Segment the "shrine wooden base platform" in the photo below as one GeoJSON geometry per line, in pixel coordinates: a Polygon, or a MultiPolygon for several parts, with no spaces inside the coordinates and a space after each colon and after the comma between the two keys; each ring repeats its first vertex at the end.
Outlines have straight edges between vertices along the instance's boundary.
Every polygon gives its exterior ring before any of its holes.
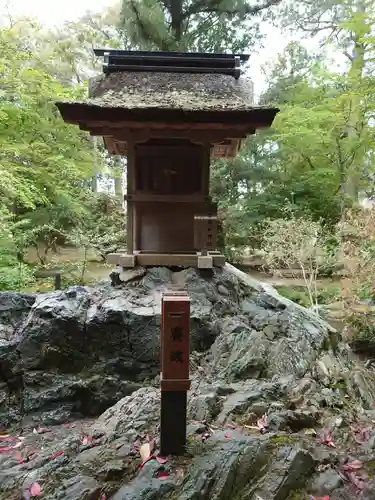
{"type": "Polygon", "coordinates": [[[107,263],[121,266],[124,268],[132,268],[136,266],[141,266],[145,267],[150,266],[170,266],[193,267],[200,269],[211,269],[214,267],[223,267],[225,264],[225,256],[217,251],[207,251],[205,255],[200,252],[185,252],[163,253],[135,251],[132,255],[125,252],[112,253],[107,255],[107,263]]]}

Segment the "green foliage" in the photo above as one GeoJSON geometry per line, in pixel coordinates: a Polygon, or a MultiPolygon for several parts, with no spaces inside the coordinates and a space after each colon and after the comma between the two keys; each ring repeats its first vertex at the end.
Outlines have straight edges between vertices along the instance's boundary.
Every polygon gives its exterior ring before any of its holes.
{"type": "Polygon", "coordinates": [[[17,214],[21,214],[30,209],[34,210],[54,204],[58,200],[68,206],[76,199],[84,181],[90,176],[91,166],[91,158],[90,145],[85,137],[77,130],[62,121],[54,105],[54,100],[77,96],[75,92],[68,91],[49,75],[29,66],[31,57],[30,53],[22,51],[11,29],[2,29],[0,33],[0,48],[2,55],[0,66],[0,73],[5,75],[1,83],[0,104],[0,172],[2,179],[0,195],[8,207],[17,214]]]}
{"type": "Polygon", "coordinates": [[[84,203],[91,175],[93,154],[91,142],[79,130],[64,123],[54,104],[55,100],[79,98],[85,90],[81,88],[66,88],[52,76],[44,71],[31,50],[25,50],[26,39],[18,36],[17,23],[13,28],[0,28],[0,48],[1,52],[0,71],[3,77],[0,87],[0,173],[2,180],[0,187],[0,195],[3,205],[0,247],[1,262],[0,285],[2,289],[11,289],[26,286],[32,278],[32,271],[24,263],[25,253],[30,246],[44,250],[39,253],[39,262],[44,265],[49,251],[59,242],[64,241],[66,233],[88,214],[84,203]]]}
{"type": "MultiPolygon", "coordinates": [[[[56,100],[82,98],[86,93],[86,79],[94,72],[100,72],[100,63],[93,54],[92,47],[216,51],[255,51],[260,38],[259,22],[266,17],[280,25],[318,36],[323,41],[319,54],[313,54],[297,41],[291,42],[272,65],[267,61],[267,86],[260,100],[262,104],[279,106],[281,110],[272,129],[246,140],[240,153],[234,160],[215,160],[212,171],[211,193],[219,205],[224,238],[219,242],[230,260],[238,259],[244,249],[261,247],[269,236],[266,221],[290,218],[307,220],[322,227],[326,239],[346,209],[356,204],[359,193],[369,196],[375,192],[373,117],[375,117],[373,64],[375,59],[374,6],[369,0],[319,0],[309,3],[305,1],[199,0],[174,1],[150,0],[122,0],[121,4],[102,13],[89,13],[74,22],[66,22],[60,27],[48,29],[27,20],[12,19],[11,28],[0,28],[0,72],[3,76],[0,86],[0,189],[2,225],[0,243],[1,287],[16,288],[30,280],[30,269],[22,263],[30,245],[39,250],[39,264],[47,266],[56,245],[69,242],[97,251],[102,256],[123,244],[124,232],[121,208],[111,197],[92,196],[90,190],[96,191],[97,179],[105,168],[116,178],[116,193],[120,196],[122,164],[106,157],[100,144],[61,120],[54,104],[56,100]],[[329,57],[343,56],[345,64],[336,73],[329,57]],[[281,11],[271,8],[281,3],[281,11]],[[289,206],[292,215],[284,215],[289,206]]],[[[86,264],[81,263],[73,273],[84,281],[86,264]]],[[[362,299],[370,293],[369,284],[364,282],[359,294],[362,299]]],[[[288,224],[281,222],[283,230],[289,231],[288,224]]]]}
{"type": "Polygon", "coordinates": [[[319,298],[317,283],[318,276],[321,268],[335,264],[335,255],[330,248],[321,223],[308,218],[297,217],[291,212],[286,212],[287,218],[267,220],[263,236],[262,255],[269,270],[275,275],[279,269],[289,269],[292,273],[295,269],[297,275],[301,273],[309,300],[309,305],[313,307],[317,306],[319,298]]]}
{"type": "MultiPolygon", "coordinates": [[[[303,287],[287,286],[277,286],[276,288],[279,294],[305,307],[310,307],[311,305],[309,295],[307,291],[303,287]]],[[[334,302],[339,299],[340,295],[340,290],[339,286],[336,285],[322,288],[317,288],[317,300],[318,304],[325,305],[334,302]]]]}
{"type": "MultiPolygon", "coordinates": [[[[358,202],[358,192],[373,195],[375,173],[373,155],[375,149],[373,127],[370,118],[374,116],[374,83],[370,77],[354,78],[350,67],[348,73],[338,74],[328,70],[322,54],[316,56],[307,52],[302,45],[296,42],[291,42],[273,65],[268,65],[267,72],[268,87],[261,97],[261,104],[280,106],[281,110],[274,120],[272,129],[247,140],[242,150],[234,160],[219,160],[213,165],[212,194],[225,214],[228,247],[257,247],[261,245],[263,229],[262,225],[265,218],[281,218],[284,208],[292,204],[294,215],[323,221],[324,225],[332,231],[345,209],[358,202]]],[[[370,46],[367,40],[366,47],[370,46]]]]}
{"type": "Polygon", "coordinates": [[[342,296],[346,304],[345,310],[346,320],[351,327],[352,334],[361,338],[370,338],[374,339],[375,335],[375,222],[375,208],[371,209],[360,209],[350,210],[345,213],[337,226],[337,237],[340,243],[340,254],[345,278],[342,284],[342,296]]]}
{"type": "Polygon", "coordinates": [[[12,215],[4,208],[0,208],[0,291],[7,290],[19,290],[31,282],[33,278],[33,273],[31,268],[23,263],[19,258],[19,249],[13,235],[14,224],[12,215]]]}
{"type": "Polygon", "coordinates": [[[79,281],[82,285],[85,281],[85,275],[89,250],[94,250],[100,254],[103,261],[108,253],[116,251],[120,246],[125,244],[124,217],[123,211],[117,198],[104,194],[99,194],[88,199],[87,208],[87,214],[76,227],[72,228],[67,235],[67,242],[79,248],[84,248],[85,252],[81,265],[81,272],[79,281]]]}
{"type": "Polygon", "coordinates": [[[122,10],[121,14],[123,30],[127,33],[133,45],[145,50],[183,51],[187,50],[196,51],[220,51],[227,50],[235,52],[241,51],[248,47],[260,36],[258,23],[250,23],[251,18],[273,6],[279,4],[281,0],[269,0],[260,5],[256,2],[252,2],[248,0],[175,0],[168,2],[161,0],[145,0],[141,2],[137,0],[122,0],[122,10]]]}

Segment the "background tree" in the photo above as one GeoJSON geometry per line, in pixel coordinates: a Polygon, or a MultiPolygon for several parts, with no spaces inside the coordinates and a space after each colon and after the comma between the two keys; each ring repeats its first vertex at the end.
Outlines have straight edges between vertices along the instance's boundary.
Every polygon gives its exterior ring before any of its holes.
{"type": "MultiPolygon", "coordinates": [[[[368,87],[367,76],[371,66],[370,62],[373,58],[373,45],[371,41],[371,29],[374,13],[374,3],[370,0],[319,0],[312,2],[300,1],[286,2],[281,24],[295,29],[296,25],[304,35],[319,37],[322,46],[329,44],[336,53],[341,53],[344,57],[343,64],[346,68],[345,84],[349,90],[345,104],[347,116],[346,122],[342,131],[342,139],[348,139],[351,143],[362,142],[362,129],[367,126],[369,105],[368,101],[363,102],[364,87],[368,87]]],[[[343,192],[353,200],[357,202],[361,189],[361,181],[366,174],[367,162],[364,148],[359,147],[352,150],[353,157],[347,170],[342,188],[343,192]]]]}
{"type": "Polygon", "coordinates": [[[186,50],[197,51],[218,51],[225,50],[234,52],[244,50],[259,34],[257,23],[249,23],[250,19],[272,7],[279,4],[282,0],[265,0],[260,3],[245,0],[123,0],[121,13],[123,28],[127,33],[134,47],[167,51],[182,51],[186,50]]]}

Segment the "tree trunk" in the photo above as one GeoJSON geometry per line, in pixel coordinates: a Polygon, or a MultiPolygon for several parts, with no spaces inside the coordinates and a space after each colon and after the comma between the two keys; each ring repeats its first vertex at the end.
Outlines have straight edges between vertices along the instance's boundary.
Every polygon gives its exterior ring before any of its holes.
{"type": "Polygon", "coordinates": [[[120,199],[122,203],[123,195],[123,188],[122,184],[123,176],[123,166],[120,157],[115,157],[117,158],[114,158],[115,169],[114,182],[115,196],[119,198],[120,199]]]}
{"type": "Polygon", "coordinates": [[[97,142],[98,138],[97,136],[93,136],[92,141],[93,139],[93,166],[92,187],[92,192],[97,194],[98,190],[98,155],[97,142]]]}
{"type": "MultiPolygon", "coordinates": [[[[365,66],[365,57],[366,47],[363,41],[363,32],[365,24],[364,22],[358,21],[358,31],[353,34],[353,41],[354,45],[352,53],[350,56],[350,68],[348,74],[348,79],[352,94],[350,114],[347,125],[347,137],[353,143],[359,144],[361,141],[361,125],[365,120],[361,103],[361,99],[360,88],[363,82],[363,74],[365,66]]],[[[365,158],[361,147],[354,149],[353,146],[352,159],[347,167],[344,191],[346,196],[348,196],[354,203],[358,202],[360,186],[360,180],[365,158]]],[[[365,4],[364,0],[358,0],[356,3],[356,10],[358,14],[365,15],[365,4]]]]}

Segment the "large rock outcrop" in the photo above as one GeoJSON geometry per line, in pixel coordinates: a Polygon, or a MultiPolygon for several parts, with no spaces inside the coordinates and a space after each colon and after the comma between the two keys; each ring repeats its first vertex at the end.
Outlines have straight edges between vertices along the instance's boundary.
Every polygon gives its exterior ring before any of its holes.
{"type": "Polygon", "coordinates": [[[19,448],[0,453],[0,499],[17,499],[20,491],[36,480],[43,486],[42,498],[49,500],[94,500],[108,498],[119,500],[183,499],[290,500],[304,499],[308,493],[320,496],[332,493],[331,499],[349,499],[355,490],[363,500],[371,500],[371,474],[360,484],[339,469],[346,460],[361,459],[361,469],[371,466],[369,455],[375,442],[371,421],[375,416],[374,408],[375,394],[374,374],[354,358],[337,333],[314,314],[278,295],[276,291],[227,265],[224,269],[202,272],[192,269],[176,272],[163,268],[139,269],[127,276],[128,283],[120,288],[105,286],[99,288],[75,287],[68,290],[34,296],[0,294],[0,316],[5,334],[0,342],[0,364],[3,383],[0,393],[0,423],[5,431],[11,425],[22,426],[24,438],[19,448]],[[158,389],[161,292],[171,286],[186,289],[191,297],[191,366],[193,382],[189,397],[189,441],[186,458],[170,459],[164,466],[152,459],[138,473],[136,444],[158,434],[160,394],[158,389]],[[316,435],[325,429],[331,437],[319,440],[316,435]],[[368,429],[360,444],[356,435],[363,428],[368,429]],[[48,430],[26,433],[33,427],[48,426],[48,430]]]}

